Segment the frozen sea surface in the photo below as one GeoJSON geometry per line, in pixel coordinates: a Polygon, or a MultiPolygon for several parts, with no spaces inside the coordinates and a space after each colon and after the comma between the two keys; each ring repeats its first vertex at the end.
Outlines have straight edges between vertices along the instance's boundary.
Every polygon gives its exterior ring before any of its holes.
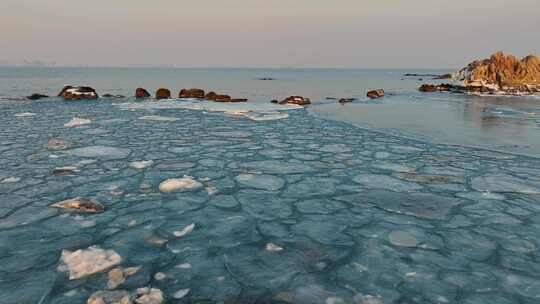
{"type": "MultiPolygon", "coordinates": [[[[114,289],[111,298],[134,295],[139,287],[139,297],[164,297],[167,303],[523,303],[540,303],[540,159],[476,149],[423,142],[354,127],[348,124],[318,118],[301,109],[273,113],[280,119],[255,121],[244,115],[231,115],[204,107],[197,110],[146,103],[118,104],[107,102],[48,102],[0,103],[0,304],[43,303],[85,303],[94,293],[114,289]],[[70,213],[49,207],[53,203],[80,196],[102,203],[106,211],[97,215],[70,213]],[[163,193],[158,190],[162,181],[188,176],[202,185],[191,191],[163,193]],[[92,123],[68,129],[63,125],[74,117],[90,119],[92,123]],[[101,259],[99,264],[78,264],[79,258],[101,259]],[[80,273],[70,281],[69,271],[80,273]]],[[[251,115],[259,115],[256,108],[249,108],[251,115]]]]}

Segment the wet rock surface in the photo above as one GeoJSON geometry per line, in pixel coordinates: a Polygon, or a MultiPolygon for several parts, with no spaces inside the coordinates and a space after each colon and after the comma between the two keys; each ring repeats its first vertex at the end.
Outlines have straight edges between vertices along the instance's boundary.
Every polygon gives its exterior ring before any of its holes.
{"type": "Polygon", "coordinates": [[[75,86],[67,85],[59,92],[58,97],[61,97],[66,100],[90,100],[100,98],[96,91],[92,88],[87,86],[75,86]]]}
{"type": "Polygon", "coordinates": [[[143,88],[137,88],[135,92],[135,97],[138,99],[147,98],[151,97],[150,93],[145,89],[143,88]]]}
{"type": "Polygon", "coordinates": [[[302,105],[307,105],[311,104],[311,102],[309,98],[307,98],[300,96],[290,96],[279,102],[279,104],[292,104],[299,105],[304,106],[302,105]]]}
{"type": "Polygon", "coordinates": [[[162,99],[167,99],[171,98],[171,91],[165,88],[161,88],[157,89],[155,94],[155,98],[159,100],[162,99]]]}
{"type": "Polygon", "coordinates": [[[368,92],[367,95],[368,98],[372,99],[376,99],[381,98],[385,96],[385,94],[384,90],[380,89],[376,89],[378,90],[373,90],[368,92]]]}
{"type": "Polygon", "coordinates": [[[8,304],[33,303],[116,303],[176,303],[250,303],[254,302],[329,303],[536,303],[540,294],[538,271],[540,225],[539,186],[540,159],[463,147],[428,143],[370,131],[308,115],[304,109],[289,111],[287,118],[262,122],[202,111],[161,109],[125,111],[111,101],[91,103],[29,102],[16,108],[3,107],[0,112],[0,302],[8,304]],[[91,198],[107,207],[102,213],[61,212],[50,205],[76,197],[91,198]],[[93,123],[76,128],[63,127],[73,117],[89,117],[93,123]],[[172,192],[160,192],[161,182],[190,176],[189,181],[172,183],[172,192]],[[70,175],[53,175],[54,169],[73,169],[70,175]],[[40,113],[29,119],[16,118],[15,113],[40,113]],[[176,118],[164,121],[154,117],[176,118]]]}

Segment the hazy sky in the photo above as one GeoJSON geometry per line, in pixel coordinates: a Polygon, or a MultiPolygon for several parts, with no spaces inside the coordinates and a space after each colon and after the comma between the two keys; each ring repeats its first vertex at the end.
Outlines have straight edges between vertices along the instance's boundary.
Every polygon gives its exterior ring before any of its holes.
{"type": "Polygon", "coordinates": [[[537,0],[236,0],[0,0],[0,64],[11,64],[34,60],[71,66],[167,66],[190,67],[348,67],[353,68],[458,67],[477,57],[484,57],[499,49],[520,56],[532,53],[540,56],[540,11],[537,0]]]}

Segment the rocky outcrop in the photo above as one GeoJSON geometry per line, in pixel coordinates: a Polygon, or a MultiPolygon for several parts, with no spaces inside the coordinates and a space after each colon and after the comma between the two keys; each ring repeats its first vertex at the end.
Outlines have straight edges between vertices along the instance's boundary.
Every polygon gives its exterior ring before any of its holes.
{"type": "Polygon", "coordinates": [[[303,105],[307,105],[311,104],[311,102],[309,98],[307,98],[300,96],[290,96],[283,100],[278,103],[282,105],[287,104],[303,105]]]}
{"type": "Polygon", "coordinates": [[[26,97],[27,99],[32,100],[38,100],[43,98],[47,98],[50,96],[41,94],[35,93],[31,95],[26,97]]]}
{"type": "Polygon", "coordinates": [[[58,95],[58,97],[62,97],[66,100],[88,100],[97,99],[99,96],[93,88],[86,86],[72,86],[68,85],[63,88],[58,95]]]}
{"type": "Polygon", "coordinates": [[[495,94],[514,94],[518,95],[527,94],[534,94],[540,91],[540,62],[538,58],[531,55],[519,60],[515,57],[501,52],[497,52],[487,59],[474,61],[458,72],[457,79],[465,92],[477,92],[495,94]]]}
{"type": "Polygon", "coordinates": [[[356,98],[341,98],[340,100],[339,98],[339,103],[343,104],[346,103],[350,103],[356,100],[356,98]]]}
{"type": "Polygon", "coordinates": [[[210,92],[208,92],[204,97],[205,100],[213,101],[218,102],[247,102],[248,100],[249,99],[239,98],[232,98],[228,95],[222,94],[218,94],[212,91],[210,92]]]}
{"type": "Polygon", "coordinates": [[[146,89],[142,88],[137,88],[135,92],[135,96],[137,99],[148,98],[151,96],[149,92],[146,89]]]}
{"type": "Polygon", "coordinates": [[[194,88],[192,89],[182,89],[179,94],[179,98],[189,98],[204,99],[205,97],[205,91],[201,89],[194,88]]]}
{"type": "Polygon", "coordinates": [[[159,100],[162,99],[167,99],[171,98],[171,94],[170,90],[164,88],[160,88],[156,91],[155,98],[159,100]]]}
{"type": "Polygon", "coordinates": [[[419,91],[424,92],[448,92],[458,88],[457,87],[451,84],[436,84],[438,85],[432,84],[423,84],[419,89],[419,91]]]}
{"type": "Polygon", "coordinates": [[[376,99],[384,97],[385,93],[384,90],[380,89],[376,90],[369,91],[367,94],[367,97],[372,99],[376,99]]]}

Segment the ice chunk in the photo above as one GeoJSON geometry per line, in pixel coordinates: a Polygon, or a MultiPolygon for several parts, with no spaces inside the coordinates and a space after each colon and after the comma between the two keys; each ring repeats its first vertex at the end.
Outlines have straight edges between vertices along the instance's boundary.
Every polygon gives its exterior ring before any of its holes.
{"type": "Polygon", "coordinates": [[[144,161],[135,161],[130,163],[129,165],[130,167],[138,170],[142,170],[149,167],[153,165],[154,161],[152,160],[146,160],[144,161]]]}
{"type": "Polygon", "coordinates": [[[190,289],[180,289],[173,294],[173,298],[176,299],[181,299],[185,297],[190,291],[190,289]]]}
{"type": "Polygon", "coordinates": [[[18,117],[20,118],[23,117],[31,117],[36,115],[35,113],[25,112],[21,113],[18,113],[13,116],[18,117]]]}
{"type": "Polygon", "coordinates": [[[262,111],[258,112],[248,112],[243,114],[243,116],[249,119],[256,121],[268,121],[284,119],[289,117],[289,113],[283,113],[275,111],[262,111]]]}
{"type": "Polygon", "coordinates": [[[277,245],[272,243],[267,243],[265,247],[265,250],[271,252],[278,252],[283,251],[283,248],[277,245]]]}
{"type": "Polygon", "coordinates": [[[138,288],[137,291],[137,297],[134,301],[138,304],[159,304],[163,303],[164,299],[162,291],[156,288],[152,288],[147,287],[143,288],[138,288]]]}
{"type": "Polygon", "coordinates": [[[90,298],[89,298],[86,303],[89,304],[132,304],[129,293],[126,291],[120,290],[118,291],[98,291],[92,294],[90,298]]]}
{"type": "Polygon", "coordinates": [[[194,230],[195,226],[195,224],[194,223],[187,226],[181,230],[179,231],[174,231],[173,235],[174,234],[177,237],[183,237],[189,234],[194,230]]]}
{"type": "Polygon", "coordinates": [[[183,178],[169,179],[163,182],[159,186],[159,190],[164,193],[181,192],[190,191],[194,191],[199,189],[203,187],[203,185],[189,176],[184,176],[183,178]]]}
{"type": "Polygon", "coordinates": [[[132,150],[125,148],[121,148],[102,146],[89,146],[87,147],[77,148],[69,151],[70,153],[76,156],[88,158],[93,158],[114,159],[122,159],[128,157],[132,150]]]}
{"type": "Polygon", "coordinates": [[[91,123],[91,120],[89,119],[75,117],[68,122],[69,123],[64,124],[64,127],[68,127],[68,128],[80,126],[85,125],[87,125],[91,123]]]}
{"type": "Polygon", "coordinates": [[[303,173],[313,171],[313,168],[307,165],[299,163],[274,160],[267,160],[263,161],[258,161],[246,162],[239,165],[246,170],[253,171],[258,171],[270,174],[288,174],[303,173]]]}
{"type": "Polygon", "coordinates": [[[396,246],[405,247],[416,247],[419,243],[415,236],[412,234],[406,231],[401,231],[397,230],[391,232],[388,237],[390,242],[391,243],[396,246]]]}
{"type": "Polygon", "coordinates": [[[58,270],[62,272],[69,272],[69,279],[74,280],[83,278],[106,270],[115,266],[122,262],[122,257],[112,250],[105,250],[94,246],[87,249],[80,249],[74,252],[71,252],[67,250],[62,250],[61,263],[58,267],[58,270]]]}
{"type": "Polygon", "coordinates": [[[247,187],[272,191],[275,191],[281,189],[285,183],[283,179],[275,176],[262,174],[261,175],[251,174],[241,174],[236,177],[236,181],[240,184],[247,187]]]}

